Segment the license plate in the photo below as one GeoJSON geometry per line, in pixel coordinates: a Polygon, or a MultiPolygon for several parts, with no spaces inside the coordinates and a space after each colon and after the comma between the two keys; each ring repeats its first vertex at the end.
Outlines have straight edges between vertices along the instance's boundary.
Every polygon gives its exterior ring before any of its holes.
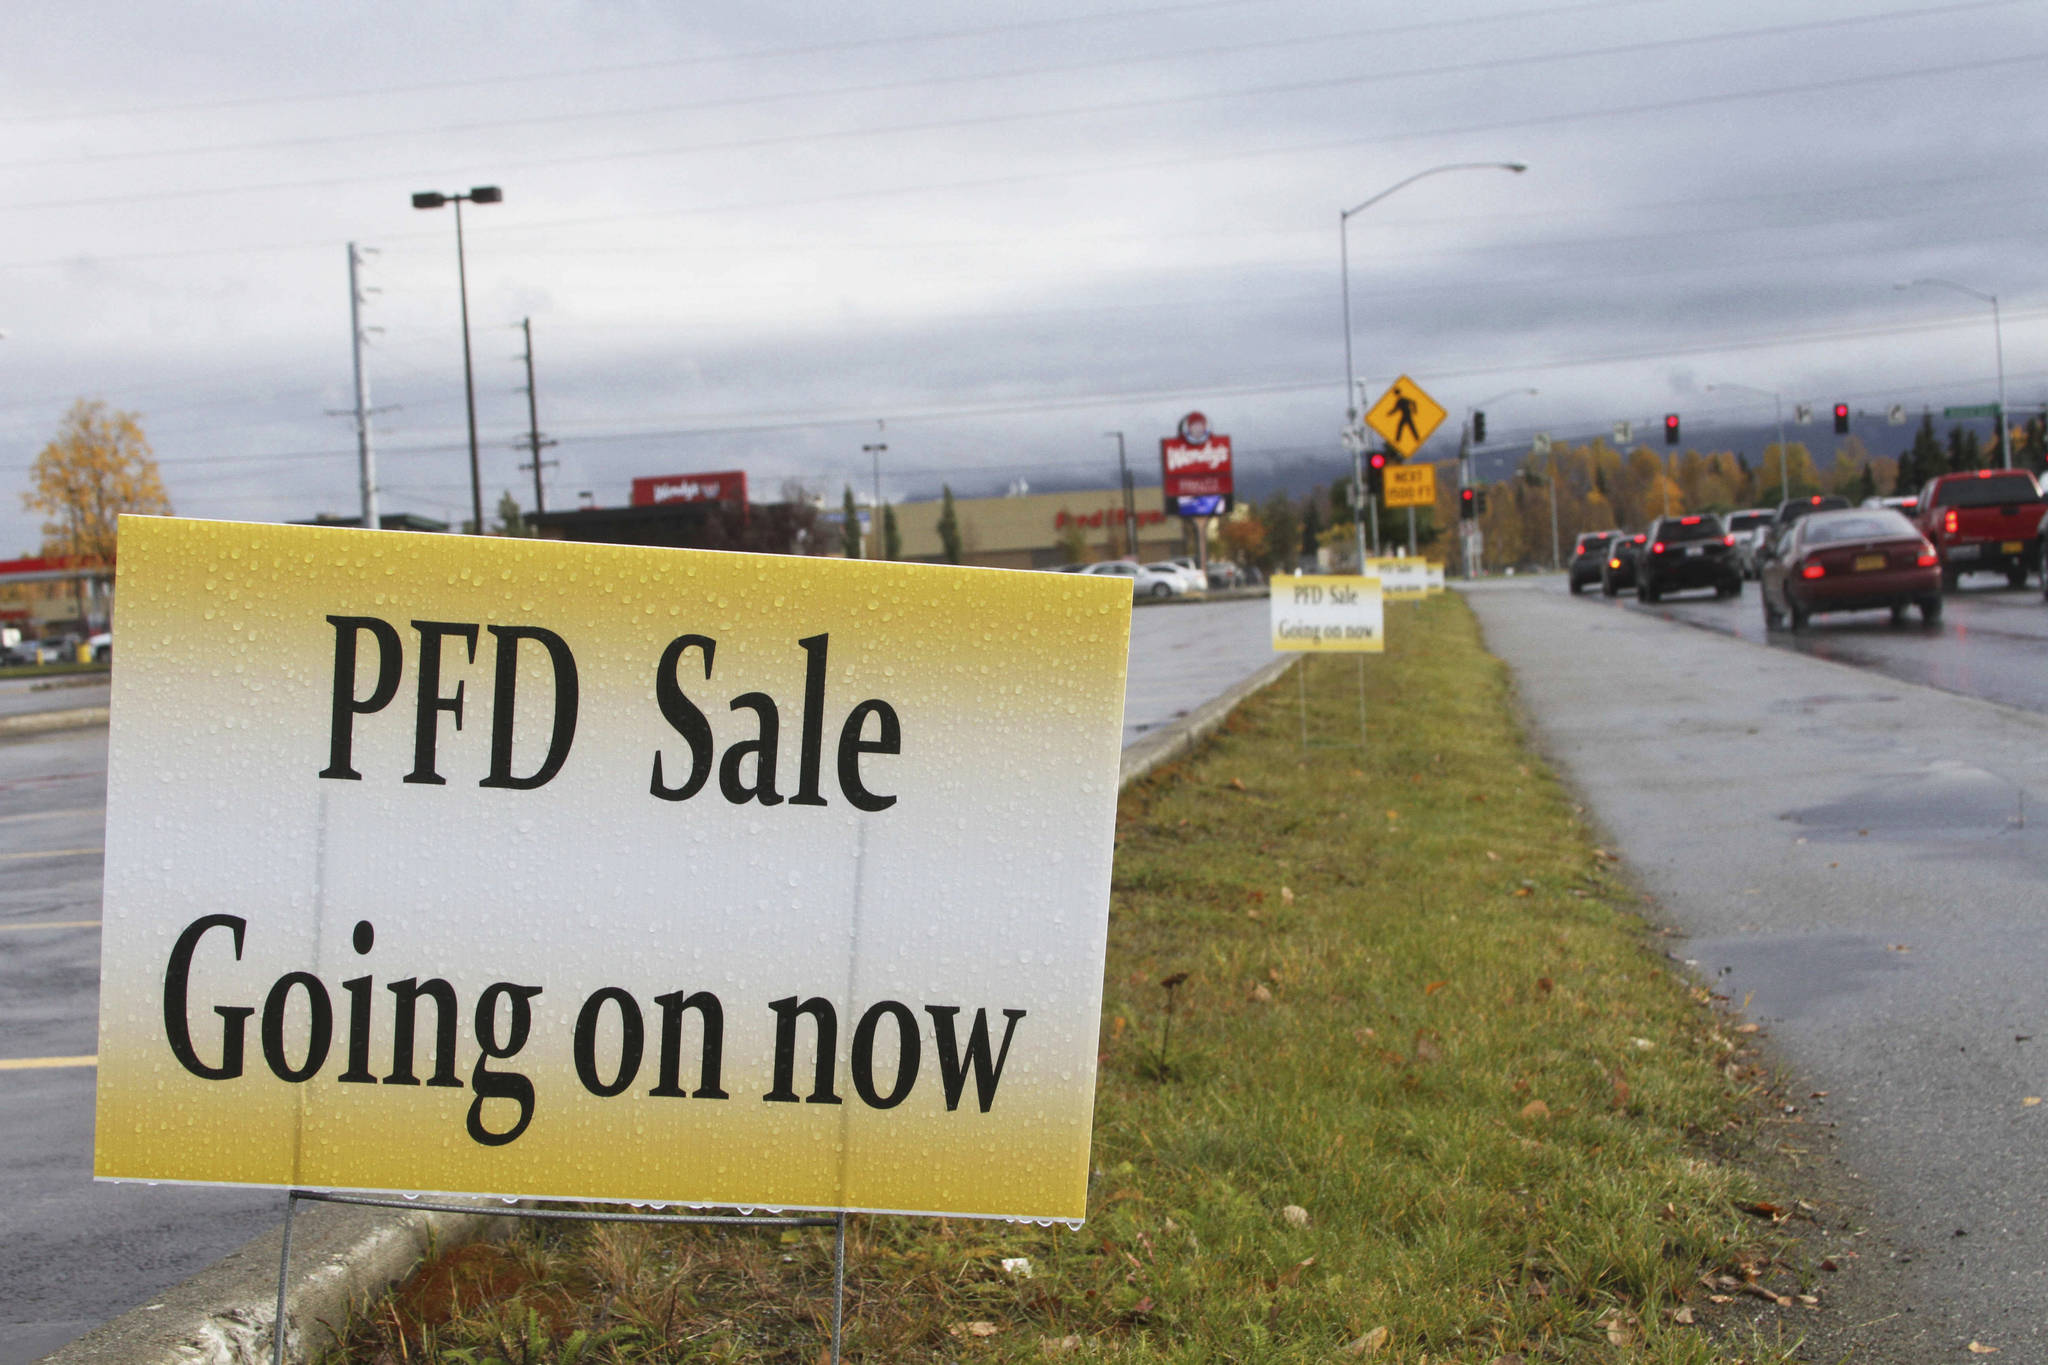
{"type": "Polygon", "coordinates": [[[1697,546],[1692,546],[1687,548],[1686,553],[1687,557],[1700,557],[1703,553],[1703,547],[1697,546]]]}
{"type": "Polygon", "coordinates": [[[1980,545],[1969,545],[1951,546],[1947,552],[1947,558],[1956,560],[1965,559],[1973,559],[1979,557],[1981,549],[1980,545]]]}
{"type": "Polygon", "coordinates": [[[2008,541],[2002,543],[2001,549],[2004,554],[2018,554],[2023,551],[2024,543],[2019,541],[2008,541]]]}
{"type": "Polygon", "coordinates": [[[1886,556],[1881,553],[1857,555],[1853,562],[1853,570],[1862,571],[1883,570],[1886,565],[1886,556]]]}

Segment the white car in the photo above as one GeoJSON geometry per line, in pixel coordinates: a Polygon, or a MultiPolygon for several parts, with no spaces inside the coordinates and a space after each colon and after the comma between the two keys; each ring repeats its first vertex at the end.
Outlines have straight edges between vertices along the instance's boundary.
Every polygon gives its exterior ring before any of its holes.
{"type": "Polygon", "coordinates": [[[1757,578],[1757,554],[1775,516],[1774,508],[1754,508],[1729,512],[1724,518],[1724,525],[1727,532],[1733,536],[1738,562],[1745,577],[1757,578]]]}
{"type": "Polygon", "coordinates": [[[1178,560],[1150,563],[1144,567],[1160,573],[1172,573],[1181,579],[1184,592],[1190,594],[1206,593],[1206,576],[1197,568],[1178,560]]]}
{"type": "Polygon", "coordinates": [[[1077,571],[1084,574],[1123,578],[1131,584],[1134,595],[1163,599],[1186,594],[1185,583],[1178,572],[1162,573],[1149,566],[1118,560],[1091,564],[1077,571]]]}

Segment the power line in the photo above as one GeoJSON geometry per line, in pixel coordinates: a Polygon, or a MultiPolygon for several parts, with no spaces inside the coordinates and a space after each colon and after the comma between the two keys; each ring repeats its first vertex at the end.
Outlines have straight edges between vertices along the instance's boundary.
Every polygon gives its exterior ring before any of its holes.
{"type": "MultiPolygon", "coordinates": [[[[905,186],[860,189],[774,201],[710,205],[679,217],[829,204],[1007,186],[1200,165],[1240,162],[1646,115],[1791,96],[1804,96],[1913,79],[1982,74],[1991,69],[2041,63],[2048,50],[1790,84],[1443,127],[1259,148],[905,186]]],[[[1215,92],[1160,101],[993,115],[971,119],[934,121],[596,154],[583,154],[494,163],[503,171],[590,165],[765,148],[777,145],[885,136],[1189,103],[1213,104],[1224,97],[1250,98],[1288,89],[1322,89],[1380,79],[1374,75],[1239,92],[1215,92]]],[[[233,195],[298,192],[358,185],[398,183],[399,172],[293,181],[140,192],[0,204],[0,213],[209,199],[233,195]]],[[[407,180],[461,177],[461,170],[412,172],[407,180]]]]}
{"type": "MultiPolygon", "coordinates": [[[[1270,4],[1276,0],[1198,0],[1188,3],[924,33],[866,38],[684,58],[295,95],[259,96],[111,110],[22,115],[0,120],[0,126],[111,118],[154,117],[172,113],[216,111],[230,109],[504,86],[527,87],[541,80],[567,80],[829,54],[884,47],[903,47],[1189,13],[1270,4]]],[[[1383,36],[1434,31],[1473,24],[1521,20],[1530,12],[1512,10],[1459,19],[1433,20],[1383,27],[1376,31],[1383,36]]],[[[1668,0],[1588,0],[1537,14],[1638,7],[1668,0]]]]}
{"type": "MultiPolygon", "coordinates": [[[[963,84],[982,86],[991,82],[1220,56],[1240,59],[1252,52],[1386,38],[1386,31],[1376,25],[1305,36],[1211,45],[1168,53],[833,87],[819,87],[607,110],[528,115],[440,125],[260,139],[186,147],[61,154],[0,161],[0,170],[89,165],[340,145],[359,146],[368,141],[405,139],[646,118],[858,95],[887,94],[963,84]]],[[[646,155],[756,148],[781,143],[937,130],[1098,113],[1127,113],[1405,80],[1469,74],[1570,61],[1629,57],[1748,39],[1785,37],[2011,6],[2023,0],[1964,0],[1958,3],[1608,45],[1514,55],[1222,91],[1109,102],[860,129],[787,133],[766,139],[705,143],[646,155]]],[[[1611,6],[1618,0],[1597,0],[1528,12],[1523,18],[1548,17],[1611,6]]],[[[511,170],[562,164],[560,159],[512,164],[511,170]]]]}

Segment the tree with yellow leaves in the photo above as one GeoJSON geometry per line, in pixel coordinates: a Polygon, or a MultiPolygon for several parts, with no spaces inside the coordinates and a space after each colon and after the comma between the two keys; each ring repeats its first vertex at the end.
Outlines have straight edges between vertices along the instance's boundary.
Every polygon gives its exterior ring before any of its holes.
{"type": "Polygon", "coordinates": [[[32,488],[21,495],[26,509],[44,514],[42,554],[112,564],[115,559],[117,520],[122,513],[167,514],[172,511],[151,449],[135,414],[110,409],[104,401],[80,399],[71,407],[57,436],[37,455],[31,469],[32,488]]]}

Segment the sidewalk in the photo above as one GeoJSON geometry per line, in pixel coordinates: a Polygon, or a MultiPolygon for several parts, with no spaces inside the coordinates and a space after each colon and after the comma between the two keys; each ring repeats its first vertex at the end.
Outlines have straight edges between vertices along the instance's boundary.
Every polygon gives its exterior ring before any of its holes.
{"type": "MultiPolygon", "coordinates": [[[[2040,822],[2015,823],[2023,791],[2035,811],[2048,789],[2048,719],[1567,597],[1552,579],[1466,592],[1490,650],[1512,667],[1536,742],[1577,788],[1668,921],[1688,934],[1672,951],[1766,1030],[1815,1093],[1808,1119],[1838,1124],[1841,1155],[1868,1180],[1879,1215],[1896,1226],[1896,1266],[1904,1297],[1867,1336],[1883,1361],[1949,1358],[1976,1340],[2015,1360],[2048,1360],[2048,1227],[2041,1193],[2048,1183],[2048,1109],[2028,1102],[2048,1092],[2048,944],[2037,921],[2048,836],[2040,822]]],[[[1868,1263],[1888,1253],[1872,1236],[1862,1252],[1868,1263]]]]}

